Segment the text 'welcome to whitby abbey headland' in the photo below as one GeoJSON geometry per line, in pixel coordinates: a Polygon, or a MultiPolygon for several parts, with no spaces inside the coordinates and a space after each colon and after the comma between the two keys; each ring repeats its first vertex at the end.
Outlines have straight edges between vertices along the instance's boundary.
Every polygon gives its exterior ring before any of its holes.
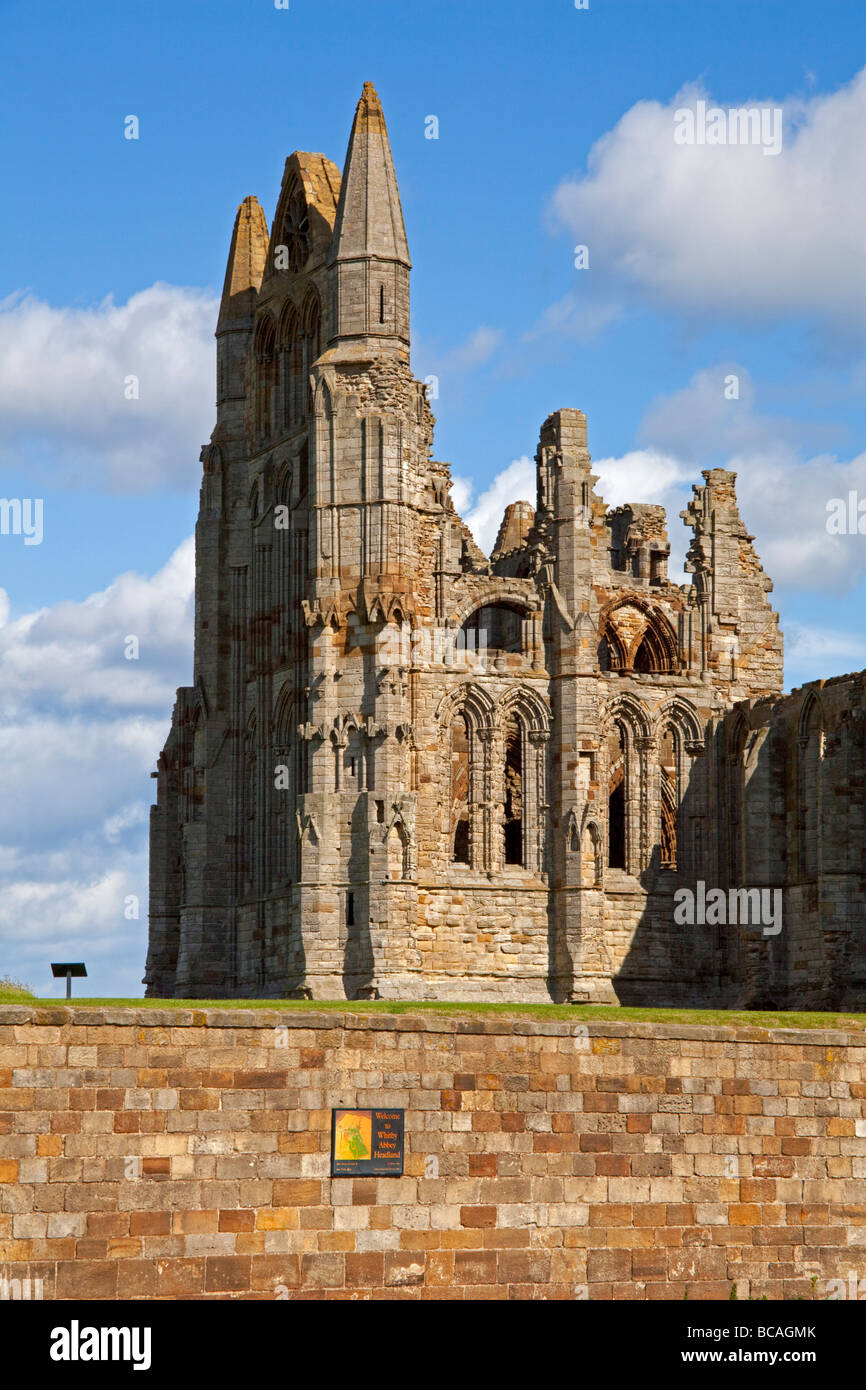
{"type": "Polygon", "coordinates": [[[595,492],[583,413],[558,409],[540,427],[536,500],[507,507],[491,557],[483,555],[451,503],[449,465],[432,458],[433,420],[425,387],[410,372],[410,258],[383,112],[373,86],[364,85],[342,174],[323,154],[295,153],[288,159],[270,237],[258,200],[246,197],[237,214],[217,329],[217,425],[207,447],[196,536],[195,684],[179,691],[152,812],[150,944],[145,982],[149,995],[670,1003],[866,1008],[866,958],[854,931],[866,911],[866,729],[863,674],[816,683],[783,698],[782,636],[767,594],[772,590],[736,504],[734,473],[708,469],[682,517],[692,533],[685,586],[670,581],[664,509],[636,502],[610,510],[595,492]]]}

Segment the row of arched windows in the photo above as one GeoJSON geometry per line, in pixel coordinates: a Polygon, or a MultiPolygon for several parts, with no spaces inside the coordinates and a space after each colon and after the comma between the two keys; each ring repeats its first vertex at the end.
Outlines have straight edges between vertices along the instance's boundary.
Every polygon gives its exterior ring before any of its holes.
{"type": "Polygon", "coordinates": [[[283,886],[298,874],[297,839],[294,815],[297,795],[305,789],[308,775],[308,745],[297,738],[294,723],[295,701],[290,687],[285,685],[276,703],[269,736],[265,735],[265,745],[260,744],[257,712],[250,713],[246,728],[243,748],[241,838],[242,881],[246,892],[255,888],[283,886]]]}
{"type": "Polygon", "coordinates": [[[673,700],[652,725],[643,704],[631,697],[617,702],[611,711],[600,753],[605,762],[604,781],[607,788],[607,867],[636,876],[655,861],[657,868],[682,871],[690,856],[683,821],[683,809],[692,774],[693,760],[703,749],[703,739],[696,712],[685,700],[673,700]]]}
{"type": "Polygon", "coordinates": [[[497,708],[474,687],[466,686],[462,695],[450,698],[451,716],[443,728],[443,741],[446,745],[449,791],[442,801],[448,808],[446,862],[487,873],[514,866],[539,875],[545,871],[545,856],[548,719],[544,704],[532,690],[513,690],[497,708]]]}
{"type": "Polygon", "coordinates": [[[278,322],[267,312],[258,322],[254,341],[256,380],[255,410],[257,439],[261,442],[284,430],[293,428],[304,421],[312,411],[312,395],[309,383],[310,370],[322,351],[322,333],[321,310],[318,296],[312,288],[300,309],[291,303],[287,304],[278,322]]]}

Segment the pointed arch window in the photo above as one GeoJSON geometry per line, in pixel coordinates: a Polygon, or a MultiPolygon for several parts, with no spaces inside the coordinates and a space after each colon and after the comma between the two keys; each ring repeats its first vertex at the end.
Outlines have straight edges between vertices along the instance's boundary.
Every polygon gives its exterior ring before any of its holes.
{"type": "Polygon", "coordinates": [[[284,428],[292,428],[299,418],[298,385],[302,369],[302,336],[299,316],[292,306],[284,316],[281,331],[280,362],[282,423],[284,428]]]}
{"type": "Polygon", "coordinates": [[[311,249],[311,242],[309,216],[306,199],[301,188],[296,188],[289,196],[282,229],[281,242],[287,249],[288,270],[292,273],[298,273],[302,271],[308,259],[311,249]]]}
{"type": "Polygon", "coordinates": [[[737,886],[743,883],[746,877],[745,812],[745,751],[748,734],[748,726],[738,711],[729,732],[730,737],[726,767],[728,799],[728,868],[729,884],[737,886]]]}
{"type": "Polygon", "coordinates": [[[667,616],[636,598],[619,601],[607,614],[603,621],[598,653],[600,670],[621,673],[653,674],[674,673],[679,669],[679,651],[677,638],[667,616]]]}
{"type": "Polygon", "coordinates": [[[659,752],[660,786],[660,826],[661,868],[675,870],[678,864],[678,824],[680,800],[680,738],[678,730],[668,724],[662,735],[659,752]]]}
{"type": "Polygon", "coordinates": [[[525,867],[524,831],[524,789],[522,728],[518,720],[512,716],[507,722],[505,730],[505,776],[504,817],[505,861],[506,865],[525,867]]]}
{"type": "Polygon", "coordinates": [[[614,725],[608,738],[608,867],[625,871],[627,866],[626,800],[627,736],[623,725],[618,720],[614,725]]]}
{"type": "Polygon", "coordinates": [[[630,696],[615,702],[608,716],[603,752],[606,763],[606,782],[608,819],[607,866],[636,877],[649,866],[651,848],[659,840],[652,817],[653,798],[652,791],[657,741],[652,732],[647,712],[642,702],[630,696]]]}
{"type": "Polygon", "coordinates": [[[451,859],[453,863],[470,865],[470,829],[469,806],[470,784],[470,749],[469,732],[465,716],[462,712],[453,719],[450,732],[451,748],[451,859]]]}
{"type": "Polygon", "coordinates": [[[280,694],[274,714],[273,735],[274,739],[273,756],[274,776],[272,797],[275,852],[273,866],[274,878],[278,884],[284,883],[293,873],[294,865],[292,852],[294,840],[292,832],[294,821],[295,791],[297,784],[297,756],[292,734],[294,702],[291,688],[285,684],[280,694]]]}
{"type": "Polygon", "coordinates": [[[314,363],[321,353],[321,309],[318,295],[311,290],[304,307],[302,354],[302,391],[301,398],[305,415],[310,416],[313,410],[313,393],[310,384],[310,374],[314,363]]]}
{"type": "Polygon", "coordinates": [[[807,704],[801,716],[798,745],[798,786],[797,809],[799,874],[801,878],[812,878],[819,872],[823,758],[825,740],[823,714],[818,700],[813,698],[807,704]]]}
{"type": "Polygon", "coordinates": [[[252,889],[255,881],[255,866],[258,778],[256,732],[257,728],[256,718],[253,713],[247,725],[244,744],[243,821],[242,829],[243,837],[242,863],[243,867],[243,881],[248,891],[252,889]]]}
{"type": "Polygon", "coordinates": [[[277,392],[277,376],[276,329],[272,319],[267,315],[259,322],[255,342],[256,368],[256,431],[260,441],[270,438],[275,431],[276,425],[275,415],[277,392]]]}

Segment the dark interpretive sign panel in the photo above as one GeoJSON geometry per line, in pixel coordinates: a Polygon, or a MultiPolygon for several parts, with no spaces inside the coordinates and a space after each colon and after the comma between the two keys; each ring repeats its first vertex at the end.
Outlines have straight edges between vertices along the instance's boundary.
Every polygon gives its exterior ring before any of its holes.
{"type": "Polygon", "coordinates": [[[403,1171],[404,1131],[404,1111],[400,1109],[364,1109],[355,1107],[335,1108],[332,1113],[331,1176],[363,1176],[368,1175],[401,1176],[403,1171]]]}

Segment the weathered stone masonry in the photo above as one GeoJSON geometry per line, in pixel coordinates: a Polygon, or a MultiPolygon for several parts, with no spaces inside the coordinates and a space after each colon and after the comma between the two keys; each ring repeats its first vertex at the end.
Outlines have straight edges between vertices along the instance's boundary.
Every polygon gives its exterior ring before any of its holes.
{"type": "Polygon", "coordinates": [[[828,1297],[833,1279],[866,1278],[866,1041],[863,1034],[603,1023],[582,1024],[466,1016],[11,1007],[0,1007],[0,1279],[41,1280],[44,1298],[529,1298],[726,1299],[734,1282],[740,1297],[828,1297]],[[399,1105],[407,1110],[404,1178],[329,1179],[330,1107],[344,1105],[399,1105]]]}
{"type": "Polygon", "coordinates": [[[169,737],[159,761],[152,821],[148,994],[166,997],[361,997],[852,1005],[864,1002],[864,684],[858,676],[827,699],[809,689],[782,700],[782,640],[764,572],[737,507],[733,472],[707,469],[682,517],[691,532],[688,586],[670,581],[665,511],[640,502],[610,509],[596,492],[582,411],[559,409],[543,423],[537,453],[537,499],[508,507],[491,557],[483,556],[451,503],[449,464],[434,460],[431,406],[409,363],[410,259],[390,147],[379,97],[367,83],[357,108],[343,173],[321,153],[289,157],[270,234],[255,197],[240,204],[217,328],[217,425],[207,445],[196,534],[195,683],[179,691],[169,737]],[[757,926],[676,927],[673,893],[701,881],[720,889],[779,886],[785,890],[785,930],[770,943],[757,926]]]}

